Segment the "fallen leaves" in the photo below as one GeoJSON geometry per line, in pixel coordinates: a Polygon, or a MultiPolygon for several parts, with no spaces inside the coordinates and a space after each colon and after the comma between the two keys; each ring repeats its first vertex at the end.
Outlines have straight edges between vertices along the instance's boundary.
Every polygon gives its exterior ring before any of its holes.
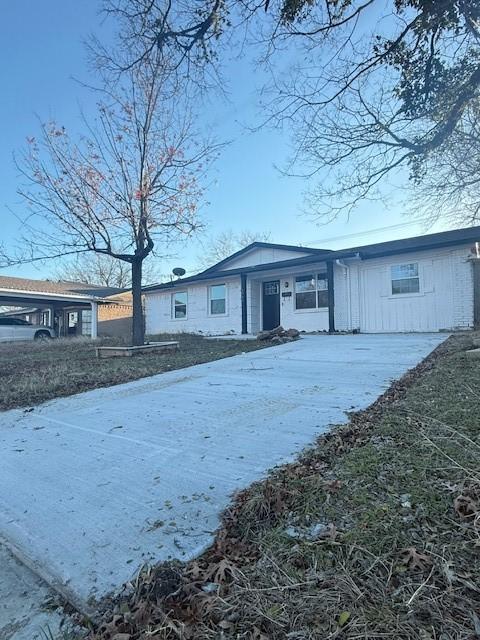
{"type": "Polygon", "coordinates": [[[342,628],[348,623],[351,617],[351,613],[348,611],[344,611],[339,615],[338,620],[338,625],[341,629],[342,628]]]}
{"type": "Polygon", "coordinates": [[[404,567],[411,571],[423,571],[432,564],[432,560],[428,555],[418,552],[415,547],[409,547],[401,551],[401,562],[404,567]]]}
{"type": "Polygon", "coordinates": [[[453,504],[456,514],[461,518],[466,520],[470,520],[474,518],[480,511],[480,506],[478,500],[470,495],[463,493],[456,497],[453,504]]]}
{"type": "Polygon", "coordinates": [[[342,486],[342,481],[338,479],[334,479],[334,480],[327,481],[324,485],[327,492],[332,493],[339,491],[342,486]]]}
{"type": "Polygon", "coordinates": [[[251,640],[269,640],[269,637],[261,631],[258,627],[254,626],[253,631],[251,635],[251,640]]]}
{"type": "Polygon", "coordinates": [[[218,563],[214,563],[210,565],[203,575],[203,579],[207,582],[218,584],[224,583],[235,578],[236,568],[231,561],[226,558],[222,558],[218,563]]]}

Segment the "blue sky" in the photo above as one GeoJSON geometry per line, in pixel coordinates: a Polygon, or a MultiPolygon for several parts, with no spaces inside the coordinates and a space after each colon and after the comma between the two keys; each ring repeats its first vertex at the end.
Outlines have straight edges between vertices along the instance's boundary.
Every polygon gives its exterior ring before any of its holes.
{"type": "MultiPolygon", "coordinates": [[[[233,141],[223,150],[212,176],[212,184],[207,194],[210,204],[204,211],[204,219],[212,235],[228,229],[236,231],[247,230],[270,233],[272,242],[339,248],[421,234],[426,228],[403,215],[400,206],[387,209],[380,203],[366,202],[348,219],[340,218],[328,224],[320,224],[302,212],[304,208],[303,194],[308,185],[305,181],[282,176],[275,167],[285,161],[289,153],[289,139],[286,133],[265,129],[251,134],[244,125],[256,125],[260,119],[257,101],[260,78],[253,70],[251,59],[229,60],[226,74],[229,79],[230,100],[212,104],[212,113],[204,114],[205,122],[213,126],[219,138],[233,141]]],[[[20,179],[12,158],[13,152],[22,148],[28,135],[35,135],[39,119],[54,117],[57,121],[73,124],[78,121],[79,104],[88,109],[90,97],[73,78],[89,79],[83,40],[91,33],[101,31],[100,0],[50,0],[43,2],[17,0],[3,5],[0,39],[2,97],[0,101],[0,120],[2,127],[0,150],[0,199],[1,239],[7,246],[13,244],[20,225],[12,210],[21,215],[25,208],[16,192],[20,179]]],[[[160,271],[167,274],[173,266],[181,265],[192,271],[206,236],[184,244],[176,249],[177,255],[160,261],[160,271]]],[[[46,263],[2,270],[2,274],[47,278],[54,271],[55,265],[46,263]]],[[[442,230],[438,225],[431,230],[442,230]]]]}

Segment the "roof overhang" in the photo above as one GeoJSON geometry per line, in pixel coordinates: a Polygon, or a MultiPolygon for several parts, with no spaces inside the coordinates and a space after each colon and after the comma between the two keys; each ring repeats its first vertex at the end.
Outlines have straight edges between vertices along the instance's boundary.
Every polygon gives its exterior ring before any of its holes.
{"type": "Polygon", "coordinates": [[[242,274],[255,275],[260,277],[262,273],[277,272],[287,269],[298,268],[305,264],[327,263],[327,257],[320,254],[312,256],[306,256],[299,258],[268,263],[228,270],[202,272],[196,275],[187,278],[183,278],[170,282],[153,285],[143,288],[143,292],[147,293],[171,289],[181,286],[215,280],[226,280],[229,278],[241,276],[242,274]]]}
{"type": "MultiPolygon", "coordinates": [[[[289,267],[296,268],[303,265],[310,265],[320,262],[334,262],[338,260],[370,260],[378,258],[452,247],[456,246],[461,247],[480,241],[480,227],[478,226],[403,239],[327,252],[319,250],[309,255],[291,259],[228,270],[221,270],[217,267],[227,261],[227,259],[211,268],[193,276],[166,283],[148,286],[143,289],[144,293],[149,293],[216,279],[221,279],[264,271],[275,271],[289,267]]],[[[250,245],[241,251],[249,250],[255,245],[250,245]]],[[[239,252],[230,257],[236,256],[239,252]]]]}
{"type": "Polygon", "coordinates": [[[77,294],[64,294],[48,292],[31,291],[0,288],[0,305],[6,305],[21,304],[34,305],[58,303],[85,304],[91,304],[92,302],[103,303],[110,302],[102,298],[77,294]]]}

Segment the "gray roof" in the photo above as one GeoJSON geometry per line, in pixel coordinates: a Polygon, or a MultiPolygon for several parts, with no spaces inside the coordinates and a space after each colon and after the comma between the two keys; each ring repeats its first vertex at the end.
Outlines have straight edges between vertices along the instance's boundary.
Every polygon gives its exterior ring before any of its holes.
{"type": "Polygon", "coordinates": [[[49,293],[59,295],[76,295],[92,297],[105,298],[123,293],[128,290],[126,289],[74,282],[47,280],[40,280],[23,278],[8,276],[0,276],[0,289],[5,290],[20,291],[28,293],[49,293]]]}
{"type": "Polygon", "coordinates": [[[255,241],[208,268],[201,273],[207,273],[219,269],[230,260],[235,259],[256,248],[264,248],[285,250],[295,252],[314,254],[316,255],[330,253],[330,250],[312,248],[296,245],[289,245],[255,241]]]}
{"type": "Polygon", "coordinates": [[[311,255],[270,263],[266,263],[233,269],[220,270],[220,267],[233,257],[236,257],[257,245],[274,248],[279,247],[288,248],[288,245],[278,245],[266,243],[254,243],[207,270],[193,276],[146,287],[142,290],[147,291],[166,289],[193,282],[222,278],[239,275],[243,273],[251,273],[273,269],[306,265],[321,261],[329,262],[335,260],[357,257],[363,260],[437,248],[441,248],[480,241],[480,226],[476,226],[403,239],[355,247],[334,251],[296,247],[296,249],[311,253],[311,255]]]}

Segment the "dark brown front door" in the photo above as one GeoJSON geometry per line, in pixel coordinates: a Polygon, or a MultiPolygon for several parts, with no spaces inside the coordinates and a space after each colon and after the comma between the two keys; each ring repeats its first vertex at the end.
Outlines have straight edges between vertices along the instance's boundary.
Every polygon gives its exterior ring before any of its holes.
{"type": "Polygon", "coordinates": [[[279,280],[264,282],[263,285],[263,330],[269,330],[277,327],[280,323],[280,284],[279,280]]]}

